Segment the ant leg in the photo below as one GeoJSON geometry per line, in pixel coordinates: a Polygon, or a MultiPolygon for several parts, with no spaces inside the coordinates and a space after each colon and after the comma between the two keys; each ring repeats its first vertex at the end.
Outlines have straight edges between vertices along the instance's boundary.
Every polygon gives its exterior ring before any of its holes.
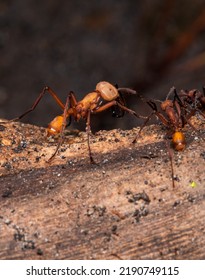
{"type": "Polygon", "coordinates": [[[170,127],[169,121],[159,112],[155,112],[155,114],[166,127],[170,127]]]}
{"type": "Polygon", "coordinates": [[[193,109],[187,117],[185,116],[182,117],[185,119],[186,123],[188,123],[191,128],[195,131],[197,131],[196,127],[193,125],[189,119],[193,116],[194,116],[197,111],[199,111],[202,115],[203,117],[203,113],[202,113],[198,110],[197,109],[193,109]]]}
{"type": "Polygon", "coordinates": [[[185,107],[181,104],[178,104],[180,103],[176,100],[174,100],[173,103],[175,107],[178,118],[179,120],[182,116],[181,107],[183,108],[185,107]]]}
{"type": "MultiPolygon", "coordinates": [[[[142,127],[140,131],[141,131],[143,127],[144,127],[151,117],[152,113],[150,116],[146,117],[136,114],[136,112],[128,108],[117,101],[115,100],[112,101],[100,107],[91,113],[98,113],[103,111],[113,106],[119,106],[122,110],[126,111],[131,114],[138,118],[141,118],[146,119],[145,122],[142,127]]],[[[135,139],[134,142],[136,141],[135,139]]]]}
{"type": "Polygon", "coordinates": [[[197,109],[197,111],[204,119],[205,117],[205,115],[202,111],[197,109]]]}
{"type": "Polygon", "coordinates": [[[147,103],[151,108],[153,110],[153,114],[155,114],[158,118],[165,126],[169,127],[169,121],[161,114],[163,113],[158,112],[157,106],[156,105],[153,101],[149,100],[148,102],[147,100],[147,103]]]}
{"type": "Polygon", "coordinates": [[[86,125],[87,141],[89,154],[90,162],[93,164],[95,164],[95,162],[92,156],[90,145],[90,137],[91,133],[90,122],[90,118],[91,112],[89,109],[88,112],[86,124],[86,125]]]}
{"type": "Polygon", "coordinates": [[[128,88],[117,88],[117,89],[119,93],[120,94],[124,93],[130,95],[137,95],[142,101],[146,103],[148,101],[147,98],[143,97],[140,93],[135,90],[128,88]]]}
{"type": "Polygon", "coordinates": [[[57,95],[50,87],[46,86],[45,86],[42,91],[37,98],[30,109],[29,109],[21,115],[20,116],[16,118],[11,120],[11,122],[14,121],[20,120],[22,118],[26,115],[34,110],[42,98],[45,94],[47,92],[53,97],[56,102],[61,108],[63,110],[64,110],[64,106],[65,107],[61,100],[59,99],[57,95]]]}
{"type": "Polygon", "coordinates": [[[138,95],[140,94],[136,91],[132,89],[128,88],[117,88],[118,92],[121,92],[132,95],[138,95]]]}
{"type": "Polygon", "coordinates": [[[146,126],[148,122],[155,113],[156,112],[152,112],[147,118],[141,126],[139,131],[136,136],[132,142],[132,143],[136,143],[137,139],[141,133],[141,132],[145,126],[146,126]]]}
{"type": "Polygon", "coordinates": [[[71,121],[71,115],[73,115],[73,107],[75,107],[77,103],[74,92],[70,91],[67,97],[65,106],[64,107],[63,116],[63,120],[61,128],[60,133],[58,144],[54,153],[48,160],[49,163],[53,158],[54,158],[62,144],[64,139],[64,132],[66,127],[70,125],[71,121]],[[67,118],[69,118],[69,122],[67,124],[67,118]]]}
{"type": "Polygon", "coordinates": [[[73,91],[70,91],[68,95],[70,107],[75,107],[77,104],[78,103],[76,99],[75,94],[73,91]]]}
{"type": "Polygon", "coordinates": [[[138,115],[135,111],[134,111],[128,108],[117,101],[115,101],[117,106],[118,106],[125,111],[126,111],[131,114],[138,118],[146,118],[143,116],[138,115]]]}
{"type": "Polygon", "coordinates": [[[174,92],[175,95],[176,89],[175,87],[171,87],[170,90],[167,95],[165,100],[168,100],[169,96],[174,92]]]}
{"type": "MultiPolygon", "coordinates": [[[[74,107],[76,106],[77,102],[75,95],[73,91],[70,91],[67,98],[69,101],[69,108],[68,107],[67,105],[67,109],[73,108],[74,107]]],[[[71,122],[71,115],[69,115],[69,120],[67,124],[66,123],[66,127],[70,126],[71,122]]]]}
{"type": "Polygon", "coordinates": [[[173,151],[170,149],[169,144],[167,139],[165,139],[165,141],[169,157],[170,161],[171,172],[172,184],[173,188],[175,188],[174,175],[173,160],[173,151]]]}
{"type": "Polygon", "coordinates": [[[140,134],[142,130],[146,125],[153,115],[154,115],[160,119],[162,123],[166,126],[168,126],[168,122],[164,116],[159,112],[157,111],[157,107],[155,103],[152,101],[150,100],[145,102],[150,106],[153,111],[146,119],[145,121],[140,128],[140,129],[137,135],[133,141],[132,142],[132,143],[136,143],[137,139],[140,134]]]}
{"type": "Polygon", "coordinates": [[[178,101],[178,102],[181,107],[185,107],[182,101],[182,100],[177,92],[176,88],[172,89],[174,90],[174,100],[173,101],[174,103],[178,101]]]}
{"type": "Polygon", "coordinates": [[[114,101],[111,101],[92,111],[93,114],[102,112],[103,111],[109,109],[109,108],[117,105],[118,106],[125,111],[126,111],[131,114],[138,118],[141,118],[146,119],[146,117],[139,115],[134,111],[128,108],[117,101],[116,100],[112,100],[114,101]]]}
{"type": "MultiPolygon", "coordinates": [[[[68,115],[68,105],[70,100],[70,96],[69,94],[66,100],[66,103],[64,107],[63,117],[63,121],[60,133],[58,144],[55,151],[52,155],[48,160],[47,162],[52,162],[50,161],[54,158],[62,144],[64,139],[64,133],[66,126],[66,122],[68,115]]],[[[70,119],[70,116],[69,117],[70,119]]]]}

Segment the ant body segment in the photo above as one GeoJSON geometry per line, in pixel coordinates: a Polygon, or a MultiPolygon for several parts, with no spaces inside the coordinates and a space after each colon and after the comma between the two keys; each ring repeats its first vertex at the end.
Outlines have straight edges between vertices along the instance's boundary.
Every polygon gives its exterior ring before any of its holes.
{"type": "MultiPolygon", "coordinates": [[[[49,124],[47,130],[47,136],[51,136],[55,135],[60,134],[60,139],[54,153],[50,158],[49,161],[55,156],[59,149],[62,143],[63,139],[63,133],[66,126],[70,125],[72,117],[77,122],[81,119],[86,119],[86,127],[87,139],[90,162],[95,163],[91,152],[90,143],[90,139],[91,131],[90,122],[91,114],[96,114],[106,110],[110,108],[114,110],[119,107],[121,113],[119,114],[124,114],[124,112],[128,112],[138,118],[146,118],[139,115],[134,111],[128,108],[124,105],[124,101],[122,97],[122,93],[129,94],[137,94],[136,91],[129,88],[118,88],[110,83],[105,81],[100,81],[96,86],[95,90],[85,95],[84,99],[77,101],[75,94],[71,91],[68,95],[66,100],[66,104],[64,105],[55,92],[48,86],[44,87],[42,91],[30,109],[17,118],[12,120],[13,122],[22,118],[27,114],[34,110],[47,91],[50,94],[63,111],[63,114],[56,116],[49,124]]],[[[118,113],[116,113],[115,117],[118,117],[118,113]]]]}

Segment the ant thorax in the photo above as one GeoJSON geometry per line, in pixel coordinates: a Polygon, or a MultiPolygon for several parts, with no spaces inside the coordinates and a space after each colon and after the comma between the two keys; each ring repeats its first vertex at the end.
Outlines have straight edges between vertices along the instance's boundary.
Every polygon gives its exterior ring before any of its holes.
{"type": "Polygon", "coordinates": [[[75,108],[75,109],[77,113],[85,112],[83,111],[87,112],[88,109],[92,110],[96,108],[97,108],[98,100],[99,102],[100,97],[99,93],[98,93],[94,91],[94,92],[89,93],[79,102],[78,103],[75,108]]]}

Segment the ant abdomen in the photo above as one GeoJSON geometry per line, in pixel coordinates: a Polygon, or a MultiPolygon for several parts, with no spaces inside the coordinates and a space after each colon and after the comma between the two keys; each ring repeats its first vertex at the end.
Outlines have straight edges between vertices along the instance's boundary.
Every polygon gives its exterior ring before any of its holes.
{"type": "Polygon", "coordinates": [[[184,134],[180,131],[178,131],[174,133],[172,137],[172,142],[175,149],[175,150],[180,151],[184,150],[184,149],[186,145],[185,138],[184,134]]]}
{"type": "Polygon", "coordinates": [[[50,136],[56,135],[60,133],[63,125],[63,115],[58,115],[60,116],[56,116],[49,124],[47,130],[47,134],[48,138],[50,136]]]}

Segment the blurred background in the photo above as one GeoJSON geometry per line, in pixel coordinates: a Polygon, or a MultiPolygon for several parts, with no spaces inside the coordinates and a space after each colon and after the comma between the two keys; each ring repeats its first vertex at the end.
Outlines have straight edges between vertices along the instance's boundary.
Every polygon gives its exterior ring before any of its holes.
{"type": "MultiPolygon", "coordinates": [[[[69,90],[73,90],[79,100],[87,93],[93,90],[98,82],[104,80],[123,87],[130,87],[135,89],[145,96],[158,99],[165,99],[170,87],[174,86],[178,89],[202,88],[205,83],[205,4],[204,0],[154,0],[150,1],[146,0],[131,1],[127,0],[70,1],[66,0],[0,0],[0,117],[10,119],[18,116],[30,107],[45,85],[49,85],[59,96],[64,103],[69,90]]],[[[53,119],[55,115],[61,114],[61,110],[50,96],[46,95],[34,111],[21,121],[44,126],[53,119]]],[[[112,112],[108,111],[92,117],[91,124],[92,130],[119,128],[128,129],[142,122],[127,114],[121,119],[112,118],[112,112]]],[[[150,109],[137,98],[129,96],[126,100],[129,107],[135,110],[140,114],[146,115],[150,109]]],[[[72,124],[76,128],[80,129],[86,125],[82,122],[80,125],[72,124]]]]}

